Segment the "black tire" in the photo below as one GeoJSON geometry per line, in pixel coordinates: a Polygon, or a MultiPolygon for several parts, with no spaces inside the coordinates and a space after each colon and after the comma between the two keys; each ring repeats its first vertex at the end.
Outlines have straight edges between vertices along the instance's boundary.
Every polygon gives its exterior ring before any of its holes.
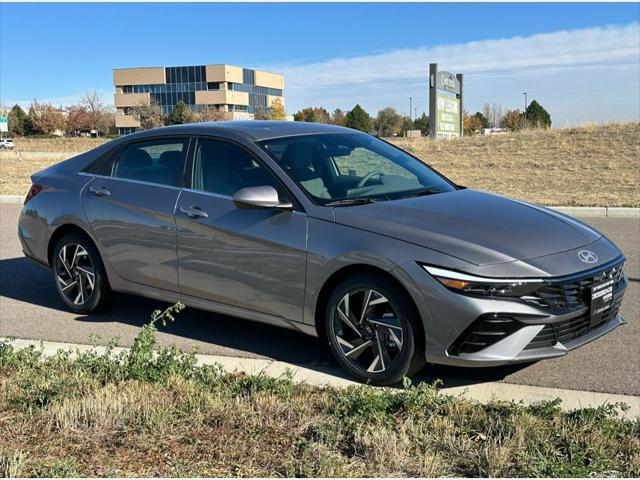
{"type": "Polygon", "coordinates": [[[352,376],[362,382],[377,385],[390,385],[397,384],[406,376],[412,376],[425,366],[424,342],[421,330],[418,326],[419,315],[405,291],[392,280],[381,276],[359,274],[347,278],[338,284],[330,295],[324,316],[324,329],[327,342],[332,353],[340,365],[352,376]],[[351,298],[360,305],[359,311],[348,303],[351,298]],[[350,323],[354,326],[348,325],[342,318],[348,310],[350,323]],[[359,348],[356,358],[346,356],[359,348]],[[362,313],[364,304],[371,306],[362,313]],[[388,329],[387,322],[392,322],[394,326],[388,329]],[[337,311],[339,307],[342,315],[337,311]]]}
{"type": "Polygon", "coordinates": [[[61,299],[70,310],[79,314],[87,314],[105,307],[111,299],[112,293],[100,255],[92,241],[85,236],[77,233],[71,233],[63,236],[55,246],[51,260],[54,283],[61,299]],[[66,263],[62,261],[62,257],[75,254],[77,246],[81,247],[76,266],[72,263],[73,257],[67,259],[66,263]],[[81,288],[84,295],[75,295],[81,288]],[[93,271],[93,282],[91,278],[90,271],[93,271]],[[76,281],[76,287],[72,283],[76,281]]]}

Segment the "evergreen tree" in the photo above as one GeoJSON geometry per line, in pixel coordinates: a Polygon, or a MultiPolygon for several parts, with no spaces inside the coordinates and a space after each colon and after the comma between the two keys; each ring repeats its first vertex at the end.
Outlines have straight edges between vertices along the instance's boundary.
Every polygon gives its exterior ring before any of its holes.
{"type": "Polygon", "coordinates": [[[188,106],[180,99],[175,105],[172,111],[167,118],[169,125],[175,125],[180,124],[189,123],[191,119],[191,112],[188,106]]]}
{"type": "Polygon", "coordinates": [[[372,129],[372,119],[368,113],[358,104],[354,108],[347,113],[346,118],[346,127],[362,131],[368,133],[370,133],[372,129]]]}
{"type": "Polygon", "coordinates": [[[18,104],[13,106],[8,115],[8,128],[11,133],[18,136],[26,136],[32,134],[32,128],[31,124],[27,115],[24,111],[18,104]]]}
{"type": "Polygon", "coordinates": [[[525,112],[525,116],[527,127],[534,128],[549,128],[552,122],[551,121],[550,114],[534,99],[528,106],[525,112]]]}
{"type": "Polygon", "coordinates": [[[429,117],[425,114],[427,113],[423,113],[422,115],[414,120],[414,129],[419,129],[422,133],[424,136],[428,136],[430,132],[429,131],[429,117]]]}

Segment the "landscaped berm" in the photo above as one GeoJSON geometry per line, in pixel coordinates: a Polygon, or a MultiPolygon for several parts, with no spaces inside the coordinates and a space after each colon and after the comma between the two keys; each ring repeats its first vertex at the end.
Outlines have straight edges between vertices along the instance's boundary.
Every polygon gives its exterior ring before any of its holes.
{"type": "MultiPolygon", "coordinates": [[[[340,390],[292,383],[289,378],[273,379],[262,376],[229,375],[214,366],[196,367],[194,355],[164,348],[152,355],[155,327],[152,322],[143,328],[130,352],[117,355],[88,353],[43,358],[36,349],[17,350],[0,342],[0,476],[84,477],[89,476],[318,476],[457,476],[541,477],[640,476],[640,420],[621,420],[616,416],[617,405],[562,413],[556,401],[529,406],[499,402],[484,405],[439,394],[435,387],[424,384],[395,389],[360,386],[340,390]]],[[[156,321],[169,317],[156,312],[156,321]]]]}
{"type": "MultiPolygon", "coordinates": [[[[501,135],[465,137],[453,140],[408,139],[396,138],[391,141],[422,159],[460,185],[495,192],[545,205],[558,206],[617,206],[640,207],[640,123],[636,123],[597,125],[547,130],[531,130],[501,135]]],[[[0,152],[0,194],[25,195],[30,185],[29,174],[47,165],[99,144],[101,139],[16,139],[16,152],[0,152]]]]}

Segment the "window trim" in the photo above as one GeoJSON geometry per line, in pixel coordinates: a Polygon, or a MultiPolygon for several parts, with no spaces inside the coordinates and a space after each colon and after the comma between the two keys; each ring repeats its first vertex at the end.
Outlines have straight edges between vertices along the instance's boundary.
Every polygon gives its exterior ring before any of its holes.
{"type": "Polygon", "coordinates": [[[194,193],[203,194],[226,199],[232,200],[233,196],[202,190],[193,189],[193,179],[195,164],[195,156],[199,140],[215,140],[231,144],[240,148],[247,152],[258,165],[266,170],[278,183],[286,191],[293,206],[293,212],[299,212],[306,213],[306,211],[301,203],[276,172],[260,158],[258,154],[242,143],[233,139],[212,134],[200,134],[192,136],[188,157],[185,166],[185,177],[182,189],[194,193]]]}

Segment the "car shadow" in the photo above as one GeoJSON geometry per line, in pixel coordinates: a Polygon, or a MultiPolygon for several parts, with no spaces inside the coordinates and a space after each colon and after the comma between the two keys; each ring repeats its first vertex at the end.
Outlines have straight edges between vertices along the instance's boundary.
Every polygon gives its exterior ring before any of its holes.
{"type": "MultiPolygon", "coordinates": [[[[176,317],[176,321],[157,326],[160,332],[182,338],[188,341],[215,345],[263,357],[285,362],[342,378],[350,379],[334,360],[319,339],[295,331],[187,307],[176,317]]],[[[67,311],[54,288],[50,272],[45,268],[25,258],[0,259],[0,296],[56,310],[67,311]]],[[[500,380],[528,365],[524,364],[501,367],[466,368],[429,365],[411,380],[415,381],[438,382],[444,387],[461,386],[500,380]]],[[[115,321],[137,327],[148,323],[152,311],[168,306],[164,302],[123,294],[117,294],[112,305],[103,311],[87,315],[78,315],[71,321],[98,323],[115,321]]]]}

